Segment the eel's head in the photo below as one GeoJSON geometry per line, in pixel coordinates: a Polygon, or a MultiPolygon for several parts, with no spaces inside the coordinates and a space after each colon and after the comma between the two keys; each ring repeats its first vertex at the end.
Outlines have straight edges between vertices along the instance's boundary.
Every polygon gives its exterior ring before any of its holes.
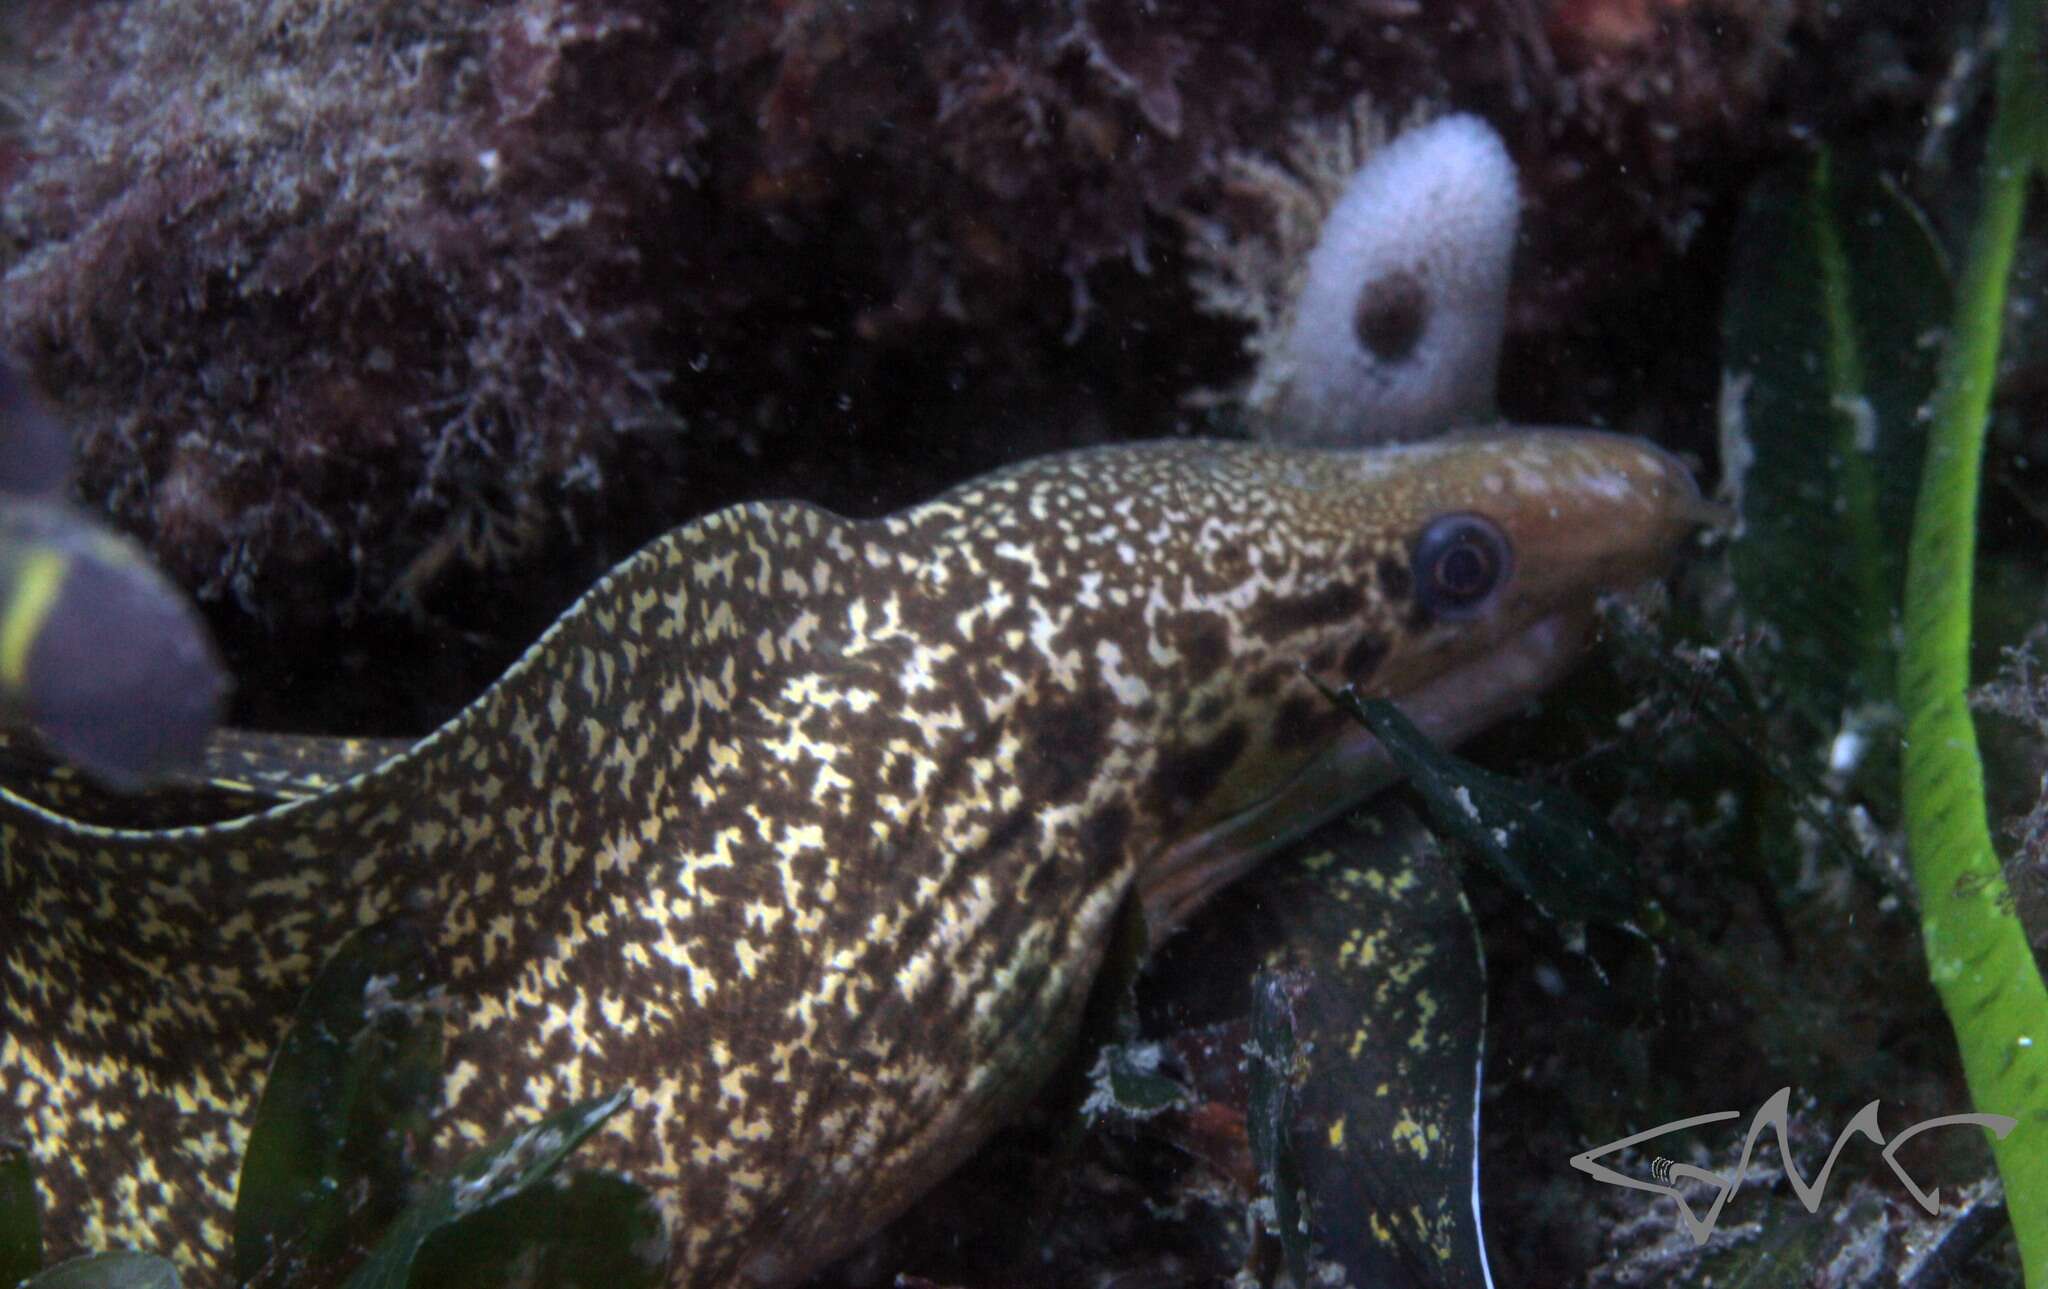
{"type": "Polygon", "coordinates": [[[1586,612],[1601,592],[1630,588],[1667,570],[1688,534],[1712,517],[1686,467],[1666,452],[1640,440],[1600,432],[1520,430],[1458,436],[1396,454],[1359,455],[1359,462],[1382,458],[1392,466],[1371,488],[1371,507],[1360,518],[1369,536],[1347,560],[1350,577],[1373,584],[1394,622],[1386,637],[1386,656],[1370,677],[1325,669],[1321,679],[1337,684],[1356,682],[1397,698],[1487,665],[1549,620],[1586,612]]]}
{"type": "MultiPolygon", "coordinates": [[[[1169,826],[1165,851],[1139,871],[1138,886],[1154,936],[1164,935],[1208,896],[1268,854],[1397,777],[1370,735],[1330,705],[1307,679],[1393,699],[1433,738],[1451,743],[1509,714],[1563,675],[1584,645],[1599,594],[1629,588],[1666,571],[1692,531],[1716,518],[1683,463],[1647,442],[1603,432],[1516,429],[1462,434],[1398,448],[1276,457],[1261,465],[1271,521],[1319,551],[1320,578],[1300,559],[1266,582],[1239,621],[1231,682],[1219,682],[1221,717],[1197,726],[1232,728],[1238,755],[1169,826]]],[[[1188,750],[1168,750],[1162,774],[1196,759],[1188,750]]]]}

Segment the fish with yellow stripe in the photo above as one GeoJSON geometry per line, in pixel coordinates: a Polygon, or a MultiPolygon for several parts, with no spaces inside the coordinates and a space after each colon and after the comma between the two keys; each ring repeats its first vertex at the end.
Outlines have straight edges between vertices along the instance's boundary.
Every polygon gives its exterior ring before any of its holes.
{"type": "Polygon", "coordinates": [[[227,694],[226,677],[196,611],[137,544],[67,502],[71,474],[69,436],[15,369],[0,360],[0,717],[34,726],[55,751],[105,782],[131,788],[197,765],[227,694]]]}

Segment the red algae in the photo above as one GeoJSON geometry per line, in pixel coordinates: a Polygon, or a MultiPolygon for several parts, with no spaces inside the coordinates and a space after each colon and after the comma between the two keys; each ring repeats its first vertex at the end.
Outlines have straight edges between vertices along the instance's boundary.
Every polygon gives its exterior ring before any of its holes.
{"type": "MultiPolygon", "coordinates": [[[[314,641],[341,615],[424,604],[473,624],[450,573],[494,569],[475,594],[534,594],[542,621],[581,580],[660,527],[740,496],[793,491],[856,513],[884,510],[1015,454],[1186,427],[1184,395],[1237,375],[1238,337],[1197,309],[1174,216],[1193,208],[1230,220],[1227,157],[1278,151],[1302,124],[1341,113],[1363,88],[1395,113],[1423,99],[1483,113],[1500,127],[1523,174],[1529,210],[1508,352],[1608,315],[1679,260],[1705,211],[1771,147],[1759,120],[1792,23],[1785,3],[1656,5],[1653,37],[1593,60],[1524,0],[1300,4],[1249,21],[1221,0],[1024,8],[978,0],[898,4],[712,4],[684,16],[652,0],[138,3],[22,6],[2,20],[20,119],[0,122],[0,337],[79,428],[82,489],[222,614],[314,641]],[[558,581],[503,574],[572,535],[584,543],[558,581]],[[1027,427],[989,408],[1042,408],[1027,427]]],[[[467,669],[480,684],[503,654],[467,669]]]]}

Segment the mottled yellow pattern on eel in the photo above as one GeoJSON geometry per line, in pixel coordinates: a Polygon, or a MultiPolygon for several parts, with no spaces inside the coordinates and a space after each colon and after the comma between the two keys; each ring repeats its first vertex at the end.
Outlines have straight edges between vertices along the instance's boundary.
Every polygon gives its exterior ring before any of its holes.
{"type": "Polygon", "coordinates": [[[887,519],[855,523],[798,503],[739,505],[676,530],[616,568],[474,705],[401,757],[325,793],[224,824],[155,833],[88,828],[0,797],[0,1129],[32,1144],[53,1252],[120,1245],[171,1252],[207,1283],[225,1260],[236,1167],[265,1065],[308,978],[350,929],[401,914],[427,927],[447,989],[450,1075],[439,1149],[458,1153],[577,1098],[629,1086],[633,1099],[578,1160],[624,1171],[659,1191],[672,1225],[678,1284],[783,1284],[851,1246],[941,1177],[1027,1096],[1070,1031],[1115,910],[1156,857],[1270,792],[1343,730],[1299,672],[1405,694],[1546,615],[1659,570],[1690,522],[1691,481],[1656,450],[1607,435],[1514,433],[1347,454],[1185,441],[1081,452],[1002,471],[887,519]],[[1488,515],[1514,543],[1514,576],[1485,615],[1443,622],[1416,604],[1407,562],[1428,520],[1458,510],[1488,515]]]}

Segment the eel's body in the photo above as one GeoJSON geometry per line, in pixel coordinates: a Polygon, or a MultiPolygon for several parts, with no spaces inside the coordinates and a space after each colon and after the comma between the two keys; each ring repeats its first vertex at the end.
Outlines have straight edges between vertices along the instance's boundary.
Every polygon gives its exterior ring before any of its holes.
{"type": "Polygon", "coordinates": [[[1499,434],[1351,454],[1184,441],[1059,456],[993,475],[887,519],[855,523],[798,503],[740,505],[681,528],[617,567],[475,704],[402,756],[317,796],[225,823],[156,833],[90,828],[0,795],[0,1129],[32,1144],[53,1252],[118,1245],[167,1251],[210,1280],[225,1258],[236,1168],[265,1066],[307,980],[348,930],[400,914],[427,928],[446,987],[450,1071],[439,1147],[463,1151],[574,1099],[629,1086],[633,1098],[577,1160],[624,1171],[658,1191],[671,1224],[678,1284],[786,1284],[851,1246],[936,1181],[1028,1095],[1071,1029],[1116,907],[1135,889],[1159,918],[1178,916],[1294,815],[1332,812],[1360,790],[1336,749],[1352,737],[1300,673],[1457,707],[1464,675],[1481,710],[1555,672],[1594,593],[1654,575],[1698,516],[1690,478],[1663,453],[1620,437],[1561,432],[1499,434]],[[1464,513],[1497,527],[1500,587],[1469,603],[1474,564],[1420,549],[1439,520],[1464,513]],[[1534,674],[1493,665],[1518,651],[1534,674]]]}

